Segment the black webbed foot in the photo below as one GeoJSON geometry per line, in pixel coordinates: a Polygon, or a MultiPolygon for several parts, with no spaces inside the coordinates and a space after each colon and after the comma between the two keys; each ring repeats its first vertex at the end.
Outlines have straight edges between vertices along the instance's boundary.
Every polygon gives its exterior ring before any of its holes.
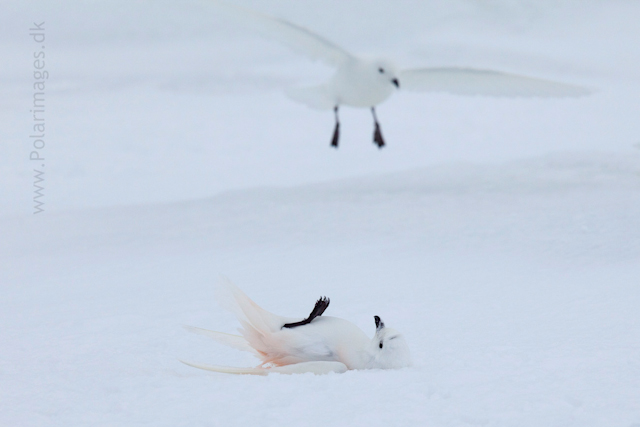
{"type": "Polygon", "coordinates": [[[336,124],[332,139],[331,146],[336,148],[337,149],[338,148],[338,144],[340,131],[340,122],[336,123],[336,124]]]}
{"type": "Polygon", "coordinates": [[[283,324],[282,328],[292,328],[308,324],[317,317],[321,316],[329,305],[330,299],[326,297],[321,297],[316,303],[314,307],[309,316],[305,319],[299,322],[283,324]]]}
{"type": "Polygon", "coordinates": [[[383,139],[379,124],[375,110],[375,107],[372,107],[371,110],[374,121],[374,132],[373,139],[374,143],[379,147],[377,148],[383,148],[385,145],[384,139],[383,139]]]}
{"type": "Polygon", "coordinates": [[[374,135],[373,139],[375,144],[379,147],[377,148],[383,148],[385,145],[385,143],[381,133],[380,127],[378,122],[375,123],[374,135]]]}
{"type": "Polygon", "coordinates": [[[338,112],[338,106],[334,106],[334,112],[336,124],[333,135],[331,143],[331,146],[337,149],[338,147],[339,138],[340,132],[340,126],[338,112]]]}

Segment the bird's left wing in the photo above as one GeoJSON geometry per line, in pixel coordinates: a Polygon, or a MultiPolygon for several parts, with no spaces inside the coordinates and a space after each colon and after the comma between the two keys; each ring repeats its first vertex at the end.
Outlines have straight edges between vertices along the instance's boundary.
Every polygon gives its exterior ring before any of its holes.
{"type": "Polygon", "coordinates": [[[245,27],[259,32],[268,37],[276,40],[305,55],[314,60],[320,60],[330,65],[338,66],[353,56],[337,45],[305,28],[276,17],[271,16],[237,6],[218,0],[206,0],[207,3],[212,5],[245,27]]]}
{"type": "Polygon", "coordinates": [[[414,91],[443,92],[460,95],[478,95],[502,97],[577,97],[587,95],[591,93],[589,89],[579,86],[519,75],[490,70],[467,68],[444,67],[440,68],[426,68],[403,70],[398,76],[401,88],[414,91]]]}

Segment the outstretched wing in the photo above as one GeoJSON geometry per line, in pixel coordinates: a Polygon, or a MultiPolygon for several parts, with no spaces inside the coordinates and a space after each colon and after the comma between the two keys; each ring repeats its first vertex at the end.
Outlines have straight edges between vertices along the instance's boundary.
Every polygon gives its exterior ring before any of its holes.
{"type": "Polygon", "coordinates": [[[203,364],[184,361],[180,360],[183,364],[201,369],[216,372],[243,375],[260,375],[264,376],[270,373],[291,374],[312,373],[317,375],[321,375],[331,373],[345,373],[348,369],[342,362],[326,361],[322,361],[306,362],[277,367],[265,368],[260,367],[250,368],[241,368],[221,366],[203,364]]]}
{"type": "Polygon", "coordinates": [[[400,81],[400,88],[415,91],[445,92],[460,95],[478,95],[502,97],[575,97],[587,95],[592,92],[584,87],[513,74],[490,70],[467,68],[445,67],[441,68],[427,68],[403,70],[398,77],[400,81]]]}
{"type": "Polygon", "coordinates": [[[246,367],[248,368],[229,367],[225,366],[211,365],[192,362],[185,361],[178,359],[182,363],[192,367],[205,370],[222,373],[226,373],[240,375],[261,375],[263,376],[268,375],[269,371],[267,369],[258,367],[254,368],[246,367]]]}
{"type": "Polygon", "coordinates": [[[320,60],[330,65],[338,66],[353,56],[342,48],[305,28],[276,17],[274,17],[217,0],[208,0],[208,2],[224,12],[230,17],[234,18],[240,24],[257,31],[269,38],[276,40],[305,55],[314,60],[320,60]]]}

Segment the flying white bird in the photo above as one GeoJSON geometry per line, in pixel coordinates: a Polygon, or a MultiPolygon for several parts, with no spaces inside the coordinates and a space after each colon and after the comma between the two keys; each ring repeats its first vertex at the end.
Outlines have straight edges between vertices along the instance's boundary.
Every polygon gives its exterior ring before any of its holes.
{"type": "Polygon", "coordinates": [[[207,336],[221,343],[240,350],[251,352],[263,362],[255,368],[239,368],[201,364],[181,361],[186,364],[198,368],[222,373],[264,375],[274,372],[286,374],[311,372],[317,374],[333,372],[342,373],[351,369],[397,369],[410,366],[411,360],[409,350],[404,338],[398,331],[386,327],[378,316],[374,316],[376,331],[374,336],[371,340],[361,329],[347,320],[322,315],[329,305],[329,299],[324,297],[319,299],[308,317],[304,319],[282,317],[269,312],[260,307],[228,280],[221,280],[218,286],[218,297],[222,305],[234,312],[242,327],[238,329],[242,336],[229,334],[192,327],[186,327],[189,331],[207,336]]]}
{"type": "Polygon", "coordinates": [[[396,68],[390,61],[382,59],[368,59],[353,54],[305,28],[281,19],[216,0],[208,0],[207,3],[217,6],[239,22],[306,55],[312,59],[321,61],[336,68],[334,76],[325,83],[311,87],[290,89],[286,93],[293,99],[319,109],[334,109],[335,127],[330,146],[338,147],[340,128],[338,112],[341,105],[370,108],[373,116],[374,124],[373,142],[381,149],[385,144],[374,107],[390,97],[395,90],[400,88],[416,91],[445,92],[461,95],[478,95],[508,97],[556,97],[581,96],[590,93],[588,89],[578,86],[490,70],[448,67],[411,69],[403,70],[396,68]]]}

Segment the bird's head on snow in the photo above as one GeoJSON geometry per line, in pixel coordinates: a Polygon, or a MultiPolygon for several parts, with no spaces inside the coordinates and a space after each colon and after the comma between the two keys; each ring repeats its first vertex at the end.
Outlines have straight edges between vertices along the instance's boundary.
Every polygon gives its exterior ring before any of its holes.
{"type": "Polygon", "coordinates": [[[400,88],[400,83],[397,77],[397,70],[395,66],[389,61],[381,59],[376,59],[370,61],[368,65],[369,71],[379,82],[385,85],[393,85],[397,88],[400,88]]]}
{"type": "Polygon", "coordinates": [[[408,346],[402,334],[394,329],[385,327],[384,323],[378,316],[374,316],[376,327],[376,332],[371,344],[371,351],[373,358],[372,357],[371,368],[390,369],[396,369],[411,366],[411,359],[408,346]]]}

